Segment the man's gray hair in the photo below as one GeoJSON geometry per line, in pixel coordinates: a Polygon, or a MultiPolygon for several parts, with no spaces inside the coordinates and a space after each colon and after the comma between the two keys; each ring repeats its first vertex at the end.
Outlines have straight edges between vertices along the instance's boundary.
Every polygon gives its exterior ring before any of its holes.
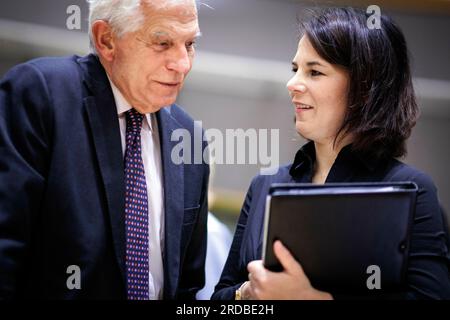
{"type": "MultiPolygon", "coordinates": [[[[119,37],[120,37],[127,33],[139,30],[144,22],[145,18],[142,10],[141,9],[141,4],[144,3],[155,6],[156,1],[148,0],[86,0],[89,4],[89,30],[90,46],[91,52],[97,54],[92,33],[92,26],[95,21],[102,20],[107,21],[111,26],[114,33],[119,37]]],[[[160,2],[162,7],[178,3],[184,0],[165,0],[160,2]]],[[[194,3],[198,2],[193,0],[194,3]]]]}

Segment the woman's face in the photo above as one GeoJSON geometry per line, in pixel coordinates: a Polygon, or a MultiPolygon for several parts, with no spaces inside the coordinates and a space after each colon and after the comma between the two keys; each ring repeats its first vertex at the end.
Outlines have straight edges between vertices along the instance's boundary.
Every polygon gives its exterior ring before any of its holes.
{"type": "Polygon", "coordinates": [[[296,74],[288,81],[287,86],[295,108],[296,120],[296,130],[302,136],[317,143],[326,143],[333,142],[335,137],[343,122],[348,105],[347,101],[349,81],[349,76],[347,71],[342,67],[330,64],[319,56],[307,37],[303,36],[299,42],[298,49],[293,61],[293,70],[296,74]]]}

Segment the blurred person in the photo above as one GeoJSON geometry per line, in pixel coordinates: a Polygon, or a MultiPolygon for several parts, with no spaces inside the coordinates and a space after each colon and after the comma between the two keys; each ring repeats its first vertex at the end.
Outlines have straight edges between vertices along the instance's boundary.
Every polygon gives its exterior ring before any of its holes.
{"type": "Polygon", "coordinates": [[[301,261],[297,261],[280,241],[274,242],[274,252],[284,269],[278,273],[267,270],[260,259],[262,255],[263,227],[266,199],[271,184],[277,182],[295,182],[320,184],[336,182],[358,182],[413,181],[419,186],[407,268],[407,289],[396,298],[417,299],[450,299],[450,286],[445,229],[434,183],[426,174],[395,159],[406,155],[406,142],[417,119],[418,111],[411,78],[406,42],[400,28],[387,16],[381,15],[381,29],[369,29],[366,24],[368,18],[363,10],[348,8],[328,8],[302,25],[302,33],[297,52],[292,63],[294,75],[286,84],[294,106],[296,131],[309,141],[298,151],[292,164],[281,168],[275,176],[257,176],[252,182],[243,205],[229,255],[220,280],[215,289],[212,299],[328,299],[341,298],[313,287],[302,268],[301,261]]]}
{"type": "Polygon", "coordinates": [[[16,66],[5,75],[0,84],[0,298],[79,299],[194,299],[197,292],[204,284],[204,263],[206,251],[207,191],[209,167],[206,163],[174,165],[170,154],[176,142],[171,141],[171,133],[179,128],[194,133],[194,120],[174,103],[192,66],[195,51],[194,45],[199,33],[197,6],[194,0],[90,0],[89,33],[93,53],[83,57],[41,58],[16,66]]]}
{"type": "MultiPolygon", "coordinates": [[[[213,212],[208,212],[207,230],[207,246],[205,268],[205,286],[197,293],[196,298],[200,300],[209,300],[214,292],[214,288],[220,278],[220,276],[227,258],[230,247],[231,247],[232,235],[228,227],[215,216],[213,212]]],[[[209,154],[210,164],[210,172],[208,196],[209,207],[214,207],[216,196],[213,191],[214,177],[215,176],[214,155],[209,154]]]]}
{"type": "Polygon", "coordinates": [[[227,226],[222,222],[210,211],[208,214],[207,230],[208,229],[206,260],[205,265],[205,286],[197,293],[196,298],[199,300],[209,300],[214,292],[214,288],[220,278],[221,273],[225,264],[231,244],[233,236],[227,226]]]}

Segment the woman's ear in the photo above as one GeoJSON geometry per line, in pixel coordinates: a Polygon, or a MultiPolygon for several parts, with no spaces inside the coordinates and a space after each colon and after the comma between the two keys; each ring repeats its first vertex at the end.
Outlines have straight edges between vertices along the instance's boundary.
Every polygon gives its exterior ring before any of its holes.
{"type": "Polygon", "coordinates": [[[91,31],[92,33],[92,40],[97,52],[100,56],[100,57],[109,62],[113,60],[115,48],[112,28],[108,22],[102,20],[98,20],[93,23],[91,31]]]}

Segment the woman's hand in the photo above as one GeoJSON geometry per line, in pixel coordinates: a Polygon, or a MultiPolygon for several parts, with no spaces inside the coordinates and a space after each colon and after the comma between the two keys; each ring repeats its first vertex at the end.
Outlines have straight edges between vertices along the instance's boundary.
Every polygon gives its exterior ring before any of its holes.
{"type": "Polygon", "coordinates": [[[242,296],[247,299],[262,300],[331,300],[334,298],[328,293],[314,289],[311,285],[301,266],[278,239],[274,244],[274,252],[284,269],[282,272],[272,272],[264,268],[262,260],[253,261],[248,264],[247,268],[249,272],[249,282],[242,287],[242,296]]]}

